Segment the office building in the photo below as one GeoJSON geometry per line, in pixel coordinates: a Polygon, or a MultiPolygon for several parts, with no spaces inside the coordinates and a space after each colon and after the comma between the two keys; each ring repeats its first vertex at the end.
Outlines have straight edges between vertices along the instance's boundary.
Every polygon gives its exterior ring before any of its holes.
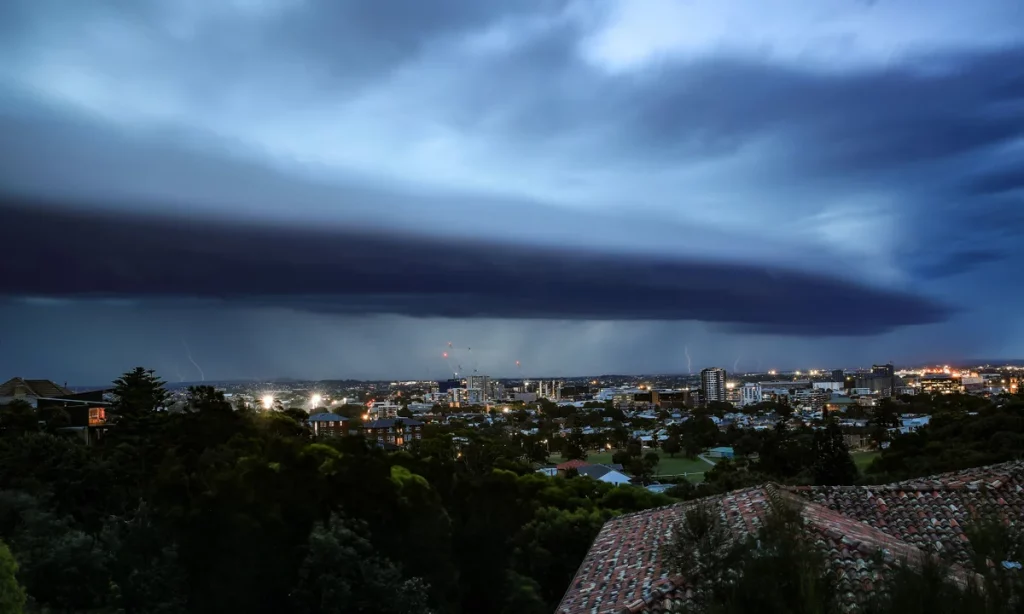
{"type": "Polygon", "coordinates": [[[721,402],[726,402],[726,371],[721,368],[708,368],[701,371],[701,390],[704,402],[709,403],[714,401],[721,402]]]}
{"type": "Polygon", "coordinates": [[[873,391],[879,392],[882,396],[891,397],[897,386],[896,378],[893,364],[886,364],[884,365],[873,365],[871,371],[871,376],[874,381],[871,387],[873,391]]]}
{"type": "Polygon", "coordinates": [[[960,393],[964,391],[960,377],[952,377],[947,374],[927,374],[919,379],[919,385],[922,393],[939,394],[945,394],[960,393]]]}
{"type": "Polygon", "coordinates": [[[476,389],[481,391],[483,401],[488,400],[490,391],[490,377],[486,375],[468,375],[466,378],[466,383],[465,387],[468,389],[476,389]]]}

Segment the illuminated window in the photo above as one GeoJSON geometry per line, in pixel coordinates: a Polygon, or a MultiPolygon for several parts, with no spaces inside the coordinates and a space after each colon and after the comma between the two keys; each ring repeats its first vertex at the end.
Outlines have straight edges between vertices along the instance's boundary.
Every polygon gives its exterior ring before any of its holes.
{"type": "Polygon", "coordinates": [[[104,408],[89,408],[89,416],[88,420],[89,426],[97,426],[105,424],[106,420],[104,408]]]}

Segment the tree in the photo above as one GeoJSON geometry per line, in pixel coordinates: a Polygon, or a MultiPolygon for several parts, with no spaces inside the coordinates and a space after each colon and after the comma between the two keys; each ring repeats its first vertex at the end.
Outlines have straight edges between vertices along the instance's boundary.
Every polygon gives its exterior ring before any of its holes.
{"type": "Polygon", "coordinates": [[[0,406],[0,427],[6,433],[19,433],[35,431],[39,430],[39,425],[40,419],[32,405],[21,399],[15,399],[4,405],[0,406]]]}
{"type": "Polygon", "coordinates": [[[115,400],[113,407],[115,414],[119,416],[131,417],[161,409],[166,407],[170,396],[165,387],[163,380],[156,376],[154,370],[141,367],[136,367],[113,382],[115,400]]]}
{"type": "Polygon", "coordinates": [[[813,469],[815,483],[819,485],[845,485],[854,484],[858,477],[858,471],[845,442],[841,431],[837,423],[833,419],[825,428],[814,433],[814,464],[813,469]]]}
{"type": "Polygon", "coordinates": [[[0,541],[0,612],[7,614],[21,614],[26,598],[24,590],[19,584],[17,578],[18,565],[6,544],[0,541]]]}
{"type": "Polygon", "coordinates": [[[675,454],[680,452],[682,448],[679,436],[677,435],[670,435],[662,444],[663,451],[673,458],[675,454]]]}
{"type": "Polygon", "coordinates": [[[574,429],[566,439],[566,444],[563,453],[564,457],[568,460],[575,460],[573,459],[585,460],[587,456],[586,450],[583,448],[584,438],[582,431],[578,429],[574,429]]]}
{"type": "Polygon", "coordinates": [[[579,565],[601,528],[612,514],[607,510],[583,510],[569,511],[552,508],[546,508],[538,511],[533,520],[524,526],[517,536],[513,564],[518,573],[537,580],[540,595],[547,604],[546,611],[550,612],[555,608],[578,569],[579,565]]]}
{"type": "Polygon", "coordinates": [[[734,536],[724,523],[718,505],[698,504],[686,512],[684,521],[676,527],[664,554],[671,571],[686,578],[695,598],[687,612],[721,612],[738,614],[755,611],[782,614],[826,614],[842,612],[838,594],[822,553],[803,535],[800,512],[780,502],[772,504],[756,533],[745,537],[734,536]]]}
{"type": "Polygon", "coordinates": [[[315,526],[309,538],[306,556],[298,571],[298,581],[292,597],[295,612],[302,614],[345,614],[351,612],[360,612],[370,614],[427,614],[427,587],[418,578],[405,578],[394,563],[378,555],[367,538],[365,525],[336,515],[328,521],[315,526]]]}
{"type": "Polygon", "coordinates": [[[619,450],[614,452],[612,456],[612,462],[613,464],[625,466],[629,464],[633,457],[625,450],[619,450]]]}
{"type": "Polygon", "coordinates": [[[154,614],[184,614],[188,611],[185,597],[187,593],[185,573],[180,564],[177,546],[167,533],[157,524],[148,505],[142,503],[136,509],[121,517],[109,518],[103,528],[100,539],[105,549],[113,555],[109,566],[112,578],[118,589],[116,599],[120,611],[154,614]]]}
{"type": "Polygon", "coordinates": [[[639,458],[642,454],[642,442],[638,439],[633,439],[629,441],[626,447],[627,452],[631,458],[639,458]]]}
{"type": "Polygon", "coordinates": [[[223,392],[218,390],[212,386],[204,385],[198,386],[190,386],[187,393],[186,406],[189,410],[195,412],[218,413],[224,414],[233,412],[234,408],[226,399],[223,392]]]}
{"type": "Polygon", "coordinates": [[[652,465],[644,459],[638,458],[632,458],[626,469],[630,473],[643,484],[645,485],[650,483],[653,469],[652,465]]]}
{"type": "Polygon", "coordinates": [[[51,433],[70,424],[70,416],[64,408],[57,406],[46,406],[37,410],[37,415],[40,422],[42,422],[46,431],[51,433]]]}
{"type": "Polygon", "coordinates": [[[0,516],[15,517],[19,520],[11,532],[9,543],[19,562],[19,576],[27,593],[38,603],[59,612],[86,612],[110,605],[113,600],[109,573],[107,569],[108,557],[97,540],[75,527],[73,519],[56,515],[42,508],[39,502],[30,497],[7,492],[0,499],[0,516]]]}
{"type": "Polygon", "coordinates": [[[762,444],[761,439],[754,434],[742,434],[733,444],[734,453],[738,456],[745,457],[759,452],[762,444]]]}
{"type": "Polygon", "coordinates": [[[644,457],[644,464],[650,468],[650,472],[653,474],[656,470],[660,462],[660,458],[658,454],[652,451],[647,453],[644,457]]]}

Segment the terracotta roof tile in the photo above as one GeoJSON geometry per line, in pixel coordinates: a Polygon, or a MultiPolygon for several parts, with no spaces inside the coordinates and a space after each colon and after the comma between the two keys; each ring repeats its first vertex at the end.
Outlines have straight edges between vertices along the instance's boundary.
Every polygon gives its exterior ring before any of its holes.
{"type": "MultiPolygon", "coordinates": [[[[887,574],[899,560],[918,565],[925,557],[938,556],[953,565],[954,580],[966,582],[973,553],[963,527],[979,512],[1007,517],[1024,515],[1024,463],[1016,462],[944,474],[885,485],[862,487],[779,487],[771,484],[706,499],[720,503],[721,515],[736,535],[756,531],[771,499],[781,497],[798,503],[813,540],[828,555],[829,563],[839,585],[841,599],[848,609],[855,608],[870,592],[884,589],[887,574]]],[[[595,540],[556,611],[560,614],[587,614],[661,612],[673,610],[693,596],[683,578],[673,577],[661,558],[662,548],[671,538],[673,528],[697,502],[689,502],[621,516],[606,523],[595,540]]]]}
{"type": "Polygon", "coordinates": [[[589,463],[583,460],[577,459],[572,459],[574,460],[567,461],[557,465],[556,468],[557,470],[564,471],[571,469],[578,469],[589,465],[589,463]]]}

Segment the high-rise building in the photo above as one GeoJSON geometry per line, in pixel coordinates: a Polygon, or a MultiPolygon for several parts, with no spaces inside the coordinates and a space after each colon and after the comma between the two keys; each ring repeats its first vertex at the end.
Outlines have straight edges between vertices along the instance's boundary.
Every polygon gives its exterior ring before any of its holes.
{"type": "Polygon", "coordinates": [[[871,370],[872,376],[877,377],[886,377],[890,378],[894,376],[894,366],[891,364],[887,364],[883,365],[873,365],[871,370]]]}
{"type": "Polygon", "coordinates": [[[466,388],[480,390],[484,400],[489,399],[490,389],[490,378],[486,375],[468,375],[466,378],[466,388]]]}
{"type": "Polygon", "coordinates": [[[443,382],[438,382],[438,392],[446,393],[450,390],[463,387],[463,383],[461,379],[450,379],[443,382]]]}
{"type": "Polygon", "coordinates": [[[871,389],[877,390],[884,396],[888,397],[892,396],[897,386],[896,378],[893,364],[887,364],[883,365],[872,365],[871,375],[874,381],[871,389]]]}
{"type": "Polygon", "coordinates": [[[726,402],[726,371],[721,368],[708,368],[701,371],[701,391],[705,404],[713,401],[726,402]]]}
{"type": "Polygon", "coordinates": [[[538,383],[538,397],[546,398],[553,400],[557,399],[557,392],[564,382],[557,380],[540,380],[538,383]]]}
{"type": "Polygon", "coordinates": [[[831,381],[836,382],[844,382],[845,378],[845,374],[843,369],[836,369],[832,371],[831,377],[831,381]]]}

